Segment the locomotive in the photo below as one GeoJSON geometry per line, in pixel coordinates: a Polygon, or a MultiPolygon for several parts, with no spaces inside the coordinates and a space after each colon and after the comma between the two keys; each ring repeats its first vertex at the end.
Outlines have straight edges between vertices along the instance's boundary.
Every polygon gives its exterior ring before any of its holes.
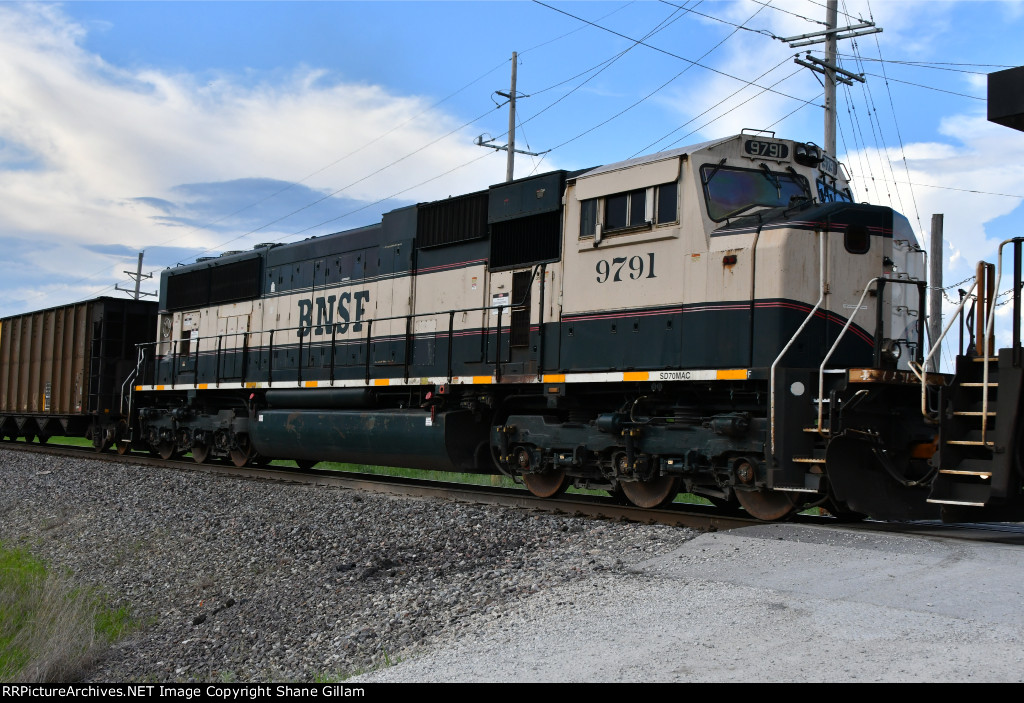
{"type": "MultiPolygon", "coordinates": [[[[511,476],[538,497],[554,497],[570,486],[602,490],[641,507],[660,507],[683,490],[763,520],[778,520],[813,505],[841,518],[1015,520],[1024,516],[1018,410],[1021,382],[1018,322],[1012,349],[992,349],[993,272],[980,266],[975,314],[980,330],[951,375],[925,371],[938,343],[925,340],[925,257],[906,218],[887,207],[855,203],[843,167],[816,145],[745,130],[741,134],[595,168],[547,173],[385,213],[377,224],[286,244],[266,244],[166,270],[161,275],[155,342],[141,345],[123,397],[123,417],[113,440],[120,451],[145,446],[167,458],[189,452],[198,463],[219,456],[240,465],[290,458],[301,465],[335,461],[511,476]]],[[[1014,283],[1014,320],[1019,320],[1019,262],[1014,283]]]]}

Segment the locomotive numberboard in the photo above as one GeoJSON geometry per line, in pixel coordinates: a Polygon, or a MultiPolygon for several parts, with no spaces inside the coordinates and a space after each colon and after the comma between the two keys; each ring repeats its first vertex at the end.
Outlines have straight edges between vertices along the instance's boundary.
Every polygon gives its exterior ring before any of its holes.
{"type": "Polygon", "coordinates": [[[789,148],[785,143],[765,141],[761,140],[747,139],[744,145],[745,152],[750,155],[759,157],[783,160],[789,158],[789,148]]]}
{"type": "Polygon", "coordinates": [[[826,154],[822,154],[823,159],[819,167],[820,170],[833,176],[838,176],[838,162],[834,159],[826,154]]]}

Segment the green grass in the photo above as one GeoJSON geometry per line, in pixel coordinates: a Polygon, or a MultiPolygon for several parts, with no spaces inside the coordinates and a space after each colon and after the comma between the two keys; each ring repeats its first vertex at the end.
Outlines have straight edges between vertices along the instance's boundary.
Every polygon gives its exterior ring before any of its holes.
{"type": "Polygon", "coordinates": [[[54,682],[74,680],[85,669],[100,648],[122,636],[132,623],[127,607],[114,608],[97,590],[79,587],[62,575],[54,572],[26,551],[0,544],[0,682],[54,682]]]}
{"type": "MultiPolygon", "coordinates": [[[[470,485],[497,486],[508,488],[525,488],[508,477],[501,475],[448,472],[436,472],[412,469],[361,465],[332,462],[321,462],[315,467],[319,469],[399,477],[422,480],[432,480],[470,485]]],[[[711,505],[710,501],[689,493],[679,495],[674,502],[703,505],[711,505]]],[[[608,496],[607,492],[603,490],[581,489],[570,487],[567,494],[608,496]]],[[[290,461],[275,461],[271,464],[290,468],[295,463],[290,461]]]]}
{"type": "MultiPolygon", "coordinates": [[[[429,480],[469,485],[492,486],[507,488],[526,488],[506,476],[495,474],[481,474],[450,472],[438,472],[404,468],[363,465],[335,462],[319,462],[315,468],[326,470],[406,478],[417,480],[429,480]]],[[[91,446],[91,440],[78,437],[52,437],[49,442],[56,444],[69,444],[77,446],[91,446]]],[[[708,500],[692,494],[680,494],[674,502],[701,505],[712,505],[708,500]]],[[[569,488],[568,494],[606,496],[607,492],[603,490],[569,488]]],[[[273,460],[270,465],[285,468],[294,468],[295,462],[288,460],[273,460]]]]}

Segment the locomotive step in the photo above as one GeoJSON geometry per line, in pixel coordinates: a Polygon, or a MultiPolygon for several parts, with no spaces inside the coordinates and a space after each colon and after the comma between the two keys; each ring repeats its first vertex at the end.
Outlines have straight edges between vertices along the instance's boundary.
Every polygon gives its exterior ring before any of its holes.
{"type": "MultiPolygon", "coordinates": [[[[982,382],[965,382],[960,384],[961,387],[980,388],[986,385],[982,382]]],[[[991,388],[998,388],[998,382],[989,382],[988,385],[991,388]]]]}
{"type": "Polygon", "coordinates": [[[955,505],[974,507],[983,507],[987,504],[983,502],[975,502],[954,500],[946,499],[928,498],[926,502],[934,504],[955,505]]]}
{"type": "Polygon", "coordinates": [[[824,458],[806,457],[793,457],[792,460],[795,463],[822,464],[826,463],[824,458]]]}
{"type": "Polygon", "coordinates": [[[987,471],[960,469],[943,469],[938,472],[941,474],[955,475],[972,476],[976,476],[985,479],[990,479],[992,474],[991,470],[987,471]]]}
{"type": "Polygon", "coordinates": [[[989,411],[985,412],[979,411],[954,411],[953,416],[970,416],[979,417],[983,415],[990,417],[996,416],[996,411],[989,411]]]}
{"type": "Polygon", "coordinates": [[[966,476],[950,476],[940,475],[933,487],[932,494],[927,499],[928,503],[959,505],[978,507],[984,506],[991,497],[991,483],[966,476]]]}
{"type": "MultiPolygon", "coordinates": [[[[809,426],[805,426],[803,429],[803,432],[808,433],[818,433],[819,429],[817,425],[813,425],[809,426]]],[[[828,426],[821,426],[820,430],[824,434],[829,434],[830,430],[828,426]]]]}

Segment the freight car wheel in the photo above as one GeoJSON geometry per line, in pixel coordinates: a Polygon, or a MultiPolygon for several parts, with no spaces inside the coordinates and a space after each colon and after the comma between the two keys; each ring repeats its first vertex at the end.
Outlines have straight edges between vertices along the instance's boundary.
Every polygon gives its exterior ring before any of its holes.
{"type": "Polygon", "coordinates": [[[622,482],[619,484],[628,501],[639,508],[655,508],[664,506],[671,502],[679,492],[681,481],[678,477],[668,476],[661,476],[645,481],[622,482]]]}
{"type": "Polygon", "coordinates": [[[553,470],[542,473],[523,474],[522,479],[528,490],[534,495],[541,498],[548,498],[560,495],[566,491],[570,482],[564,471],[560,470],[553,470]]]}
{"type": "Polygon", "coordinates": [[[125,455],[130,453],[131,447],[131,443],[125,440],[119,440],[116,445],[116,450],[119,455],[125,455]]]}
{"type": "Polygon", "coordinates": [[[735,494],[739,502],[749,515],[757,519],[765,521],[776,521],[787,517],[793,513],[796,507],[792,498],[788,493],[763,489],[754,491],[736,490],[735,494]]]}

